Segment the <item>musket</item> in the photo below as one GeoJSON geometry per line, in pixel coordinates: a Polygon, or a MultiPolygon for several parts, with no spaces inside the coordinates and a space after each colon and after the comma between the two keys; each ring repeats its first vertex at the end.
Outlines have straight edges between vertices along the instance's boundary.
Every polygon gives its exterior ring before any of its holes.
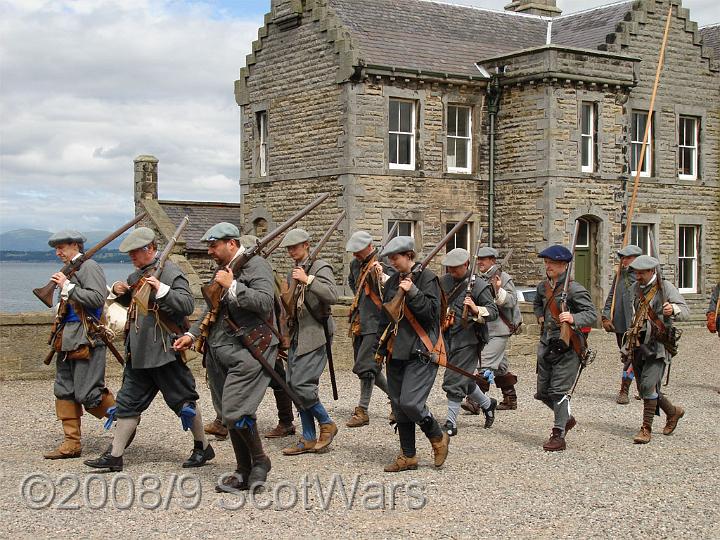
{"type": "MultiPolygon", "coordinates": [[[[163,271],[165,265],[176,244],[178,239],[186,227],[190,218],[186,215],[181,221],[160,256],[150,277],[159,278],[163,271]]],[[[151,287],[147,282],[147,277],[143,277],[135,294],[134,299],[138,309],[143,315],[147,315],[150,303],[151,287]]]]}
{"type": "Polygon", "coordinates": [[[391,239],[395,236],[399,228],[399,221],[395,221],[391,228],[384,237],[381,243],[381,246],[377,254],[381,255],[382,251],[386,245],[389,241],[391,239]]]}
{"type": "MultiPolygon", "coordinates": [[[[572,257],[568,264],[565,276],[565,279],[560,299],[561,301],[561,312],[568,312],[568,291],[571,278],[575,253],[576,246],[579,227],[579,222],[576,218],[575,222],[572,240],[571,249],[572,257]]],[[[562,322],[560,330],[560,339],[564,342],[567,347],[571,346],[572,333],[574,332],[569,322],[562,322]]]]}
{"type": "MultiPolygon", "coordinates": [[[[247,249],[234,260],[232,270],[234,275],[238,275],[244,265],[254,256],[260,253],[283,233],[329,197],[329,193],[324,193],[308,205],[299,211],[256,243],[253,247],[247,249]]],[[[216,322],[221,300],[226,290],[213,280],[210,284],[203,286],[201,291],[209,306],[208,312],[200,323],[201,335],[196,339],[195,348],[200,353],[204,353],[206,339],[212,326],[216,322]]]]}
{"type": "MultiPolygon", "coordinates": [[[[329,193],[324,193],[308,205],[299,211],[256,243],[256,245],[246,250],[234,260],[231,269],[234,275],[238,275],[247,262],[253,257],[261,252],[265,247],[270,245],[279,236],[323,202],[329,197],[329,193]]],[[[215,310],[219,307],[220,302],[225,292],[224,288],[214,280],[201,288],[201,292],[211,308],[215,310]]]]}
{"type": "MultiPolygon", "coordinates": [[[[423,260],[416,275],[420,275],[439,251],[450,241],[457,232],[472,216],[473,212],[468,212],[463,217],[433,249],[423,260]]],[[[405,298],[405,291],[399,286],[396,295],[388,302],[383,304],[383,308],[393,323],[398,323],[402,318],[402,314],[405,298]]],[[[401,281],[405,276],[400,275],[401,281]]],[[[413,272],[409,273],[412,277],[413,272]]]]}
{"type": "MultiPolygon", "coordinates": [[[[658,261],[658,265],[656,269],[656,278],[658,290],[658,294],[660,299],[660,316],[664,318],[664,314],[662,313],[663,307],[666,301],[665,293],[663,284],[662,265],[660,262],[660,255],[655,242],[654,234],[652,231],[649,236],[651,252],[658,261]]],[[[660,319],[658,319],[662,326],[658,328],[659,332],[669,336],[668,329],[660,319]]],[[[669,384],[672,361],[670,360],[668,364],[666,379],[664,386],[669,384]]],[[[652,309],[649,305],[648,310],[652,309]]]]}
{"type": "Polygon", "coordinates": [[[480,375],[471,373],[445,360],[443,361],[438,353],[428,352],[419,349],[416,351],[417,355],[429,362],[431,362],[464,376],[475,381],[478,385],[487,383],[486,379],[480,375]]]}
{"type": "MultiPolygon", "coordinates": [[[[281,295],[287,314],[289,324],[293,325],[297,324],[298,310],[298,302],[301,294],[305,286],[292,278],[285,294],[281,295]]],[[[343,209],[331,226],[310,253],[303,266],[304,271],[307,273],[317,259],[321,250],[345,218],[346,210],[343,209]]],[[[328,325],[328,318],[323,318],[321,322],[323,326],[326,352],[328,363],[328,368],[333,396],[333,400],[338,400],[338,393],[331,344],[331,338],[328,325]]]]}
{"type": "MultiPolygon", "coordinates": [[[[80,267],[85,261],[91,258],[97,252],[144,218],[147,217],[147,213],[143,212],[132,220],[121,227],[112,233],[100,242],[85,252],[79,257],[72,261],[65,264],[60,271],[69,279],[80,267]]],[[[33,289],[32,293],[48,307],[52,307],[53,303],[53,295],[56,287],[56,283],[50,280],[45,286],[33,289]]]]}
{"type": "MultiPolygon", "coordinates": [[[[467,298],[471,296],[476,280],[477,261],[482,244],[483,228],[481,228],[478,235],[475,253],[470,271],[470,276],[469,278],[465,296],[467,298]]],[[[461,323],[463,327],[467,327],[468,323],[469,309],[469,305],[464,305],[462,310],[461,323]]]]}

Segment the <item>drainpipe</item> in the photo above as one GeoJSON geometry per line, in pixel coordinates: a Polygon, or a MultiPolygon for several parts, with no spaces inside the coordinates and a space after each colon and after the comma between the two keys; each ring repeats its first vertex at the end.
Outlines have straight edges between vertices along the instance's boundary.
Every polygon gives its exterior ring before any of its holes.
{"type": "Polygon", "coordinates": [[[492,76],[492,77],[487,87],[489,123],[489,180],[488,203],[488,246],[493,247],[494,225],[495,185],[495,141],[496,119],[499,108],[501,89],[499,82],[499,71],[492,76]]]}

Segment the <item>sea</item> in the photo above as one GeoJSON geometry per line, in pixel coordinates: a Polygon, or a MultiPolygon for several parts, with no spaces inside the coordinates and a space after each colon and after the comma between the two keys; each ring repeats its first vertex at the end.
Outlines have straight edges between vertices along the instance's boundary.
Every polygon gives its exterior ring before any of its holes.
{"type": "MultiPolygon", "coordinates": [[[[0,312],[18,313],[23,312],[45,312],[49,310],[33,293],[32,289],[41,287],[48,283],[51,275],[62,268],[63,264],[59,259],[57,263],[45,262],[6,262],[0,261],[0,312]]],[[[105,263],[101,265],[109,285],[115,281],[125,280],[134,269],[133,265],[128,263],[105,263]]]]}

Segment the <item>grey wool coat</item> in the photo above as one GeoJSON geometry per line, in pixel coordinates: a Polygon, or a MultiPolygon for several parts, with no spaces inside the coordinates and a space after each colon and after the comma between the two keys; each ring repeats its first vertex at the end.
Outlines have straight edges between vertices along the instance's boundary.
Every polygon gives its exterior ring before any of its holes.
{"type": "Polygon", "coordinates": [[[620,277],[616,290],[615,287],[615,278],[614,278],[602,312],[603,317],[610,320],[610,313],[615,289],[617,298],[615,301],[615,309],[611,321],[615,329],[615,333],[624,334],[631,325],[633,316],[633,296],[631,290],[632,286],[636,281],[634,272],[628,268],[623,268],[620,272],[620,277]]]}
{"type": "MultiPolygon", "coordinates": [[[[498,306],[499,311],[505,319],[517,327],[522,322],[522,318],[517,297],[517,291],[511,276],[505,272],[501,272],[500,276],[501,282],[501,288],[504,289],[506,294],[504,303],[498,306]]],[[[507,336],[511,335],[511,330],[505,322],[499,316],[492,320],[488,320],[487,326],[490,337],[503,336],[507,336]]]]}
{"type": "MultiPolygon", "coordinates": [[[[447,297],[448,309],[455,312],[454,324],[445,331],[446,349],[451,354],[468,346],[477,347],[481,340],[478,339],[478,329],[481,333],[483,346],[488,341],[488,327],[482,328],[485,323],[480,323],[469,319],[470,324],[463,328],[462,315],[469,275],[469,271],[465,277],[457,281],[448,273],[440,277],[440,286],[447,297]],[[456,286],[460,289],[453,300],[449,298],[456,286]]],[[[490,314],[484,318],[485,321],[495,321],[498,317],[498,309],[494,301],[492,287],[483,278],[476,278],[471,295],[476,305],[485,307],[490,314]]]]}
{"type": "MultiPolygon", "coordinates": [[[[656,314],[659,319],[663,322],[668,329],[672,327],[675,321],[681,321],[689,319],[689,309],[684,299],[674,285],[666,280],[662,280],[663,294],[656,293],[650,302],[650,306],[656,314]],[[663,296],[665,301],[673,305],[675,313],[674,315],[667,317],[662,314],[663,296]]],[[[644,323],[644,338],[642,344],[646,346],[653,355],[657,358],[669,359],[669,355],[666,351],[664,345],[658,342],[652,334],[651,329],[652,323],[648,317],[644,323]]],[[[637,282],[631,288],[634,309],[638,308],[640,300],[639,293],[646,294],[652,287],[653,284],[643,287],[637,282]]]]}
{"type": "MultiPolygon", "coordinates": [[[[360,325],[360,335],[376,334],[377,330],[380,310],[366,293],[363,285],[363,290],[361,290],[357,310],[355,316],[359,317],[360,325]]],[[[353,294],[357,294],[357,289],[362,272],[366,263],[353,258],[348,276],[348,284],[353,292],[353,294]]],[[[370,286],[382,301],[382,287],[378,284],[372,271],[371,271],[366,279],[370,286]]],[[[394,269],[381,263],[383,268],[383,272],[389,276],[394,273],[394,269]]]]}
{"type": "MultiPolygon", "coordinates": [[[[177,360],[179,356],[172,347],[173,341],[178,338],[163,329],[151,310],[145,316],[138,311],[135,320],[130,320],[125,345],[133,369],[155,368],[177,360]]],[[[156,300],[154,290],[150,297],[152,301],[156,302],[158,309],[181,328],[184,318],[192,314],[194,307],[194,299],[187,280],[178,266],[168,259],[159,278],[160,282],[167,284],[170,288],[167,294],[156,300]]],[[[132,288],[123,295],[116,299],[121,305],[129,306],[132,298],[133,288],[145,274],[151,273],[158,258],[143,268],[138,269],[129,276],[127,282],[132,288]]]]}
{"type": "MultiPolygon", "coordinates": [[[[106,279],[103,271],[99,264],[92,260],[86,260],[80,267],[68,280],[75,286],[69,290],[68,299],[71,303],[79,304],[88,313],[99,311],[101,314],[107,297],[106,279]]],[[[93,342],[87,335],[83,323],[79,321],[63,323],[62,346],[62,351],[67,352],[77,350],[81,345],[100,346],[104,347],[102,341],[93,342]]]]}
{"type": "MultiPolygon", "coordinates": [[[[427,268],[420,273],[420,264],[416,263],[413,268],[413,281],[415,286],[406,295],[405,304],[412,312],[419,324],[424,328],[433,344],[437,342],[440,330],[439,321],[440,315],[441,293],[438,277],[427,268]]],[[[392,352],[392,358],[406,360],[416,357],[418,350],[429,352],[405,317],[404,318],[400,321],[392,352]]],[[[383,302],[389,302],[395,295],[399,287],[401,273],[396,273],[387,280],[384,291],[383,302]]],[[[390,322],[388,315],[383,310],[379,318],[377,335],[379,339],[390,322]]],[[[377,351],[384,357],[388,352],[384,348],[377,351]]]]}
{"type": "MultiPolygon", "coordinates": [[[[318,258],[311,266],[307,272],[308,276],[313,274],[314,278],[310,284],[305,287],[303,304],[298,310],[297,324],[293,329],[292,339],[297,339],[296,355],[301,356],[317,349],[326,343],[325,334],[321,320],[323,316],[329,316],[328,323],[329,334],[332,338],[334,330],[334,322],[330,312],[330,307],[337,302],[338,296],[333,271],[330,264],[318,258]]],[[[291,271],[287,276],[287,284],[291,282],[291,271]]]]}

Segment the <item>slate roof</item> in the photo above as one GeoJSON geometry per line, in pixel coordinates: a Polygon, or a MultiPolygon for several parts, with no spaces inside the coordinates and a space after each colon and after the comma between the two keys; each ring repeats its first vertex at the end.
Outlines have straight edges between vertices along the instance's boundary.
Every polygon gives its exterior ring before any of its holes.
{"type": "Polygon", "coordinates": [[[720,23],[708,26],[699,29],[703,44],[714,56],[717,61],[720,61],[720,23]]]}
{"type": "Polygon", "coordinates": [[[158,200],[159,204],[173,223],[178,225],[185,215],[189,215],[189,222],[183,234],[187,250],[195,250],[206,251],[207,245],[199,241],[204,233],[213,225],[220,222],[230,222],[241,228],[241,204],[235,203],[158,200]]]}
{"type": "Polygon", "coordinates": [[[368,64],[477,77],[479,73],[474,65],[478,60],[544,45],[547,41],[548,26],[552,19],[552,44],[594,49],[605,43],[605,36],[614,31],[616,26],[631,9],[634,0],[630,0],[560,17],[550,18],[426,0],[328,0],[328,4],[349,32],[358,51],[358,57],[368,64]]]}

